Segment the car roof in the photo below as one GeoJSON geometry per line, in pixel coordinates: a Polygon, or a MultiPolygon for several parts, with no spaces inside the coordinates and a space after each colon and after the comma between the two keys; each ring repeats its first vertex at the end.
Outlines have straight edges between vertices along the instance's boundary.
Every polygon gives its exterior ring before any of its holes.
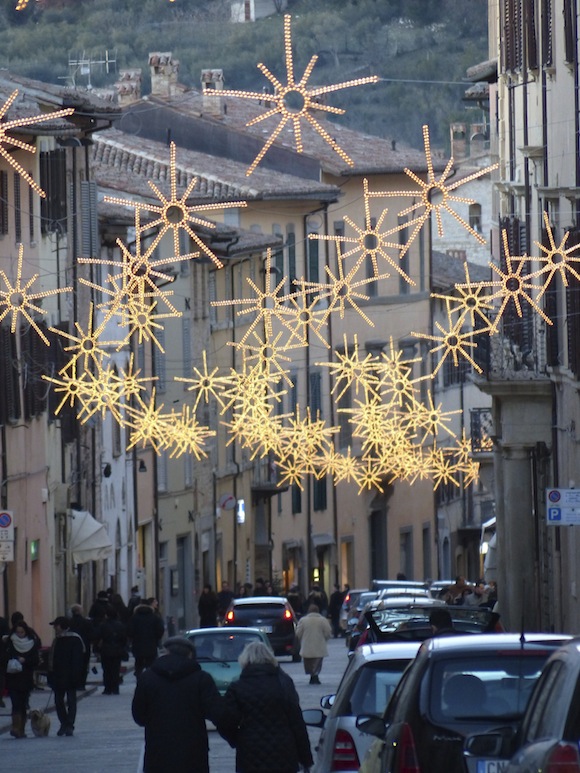
{"type": "Polygon", "coordinates": [[[369,661],[395,660],[408,657],[414,658],[421,644],[419,641],[409,641],[405,642],[379,643],[363,644],[354,651],[353,657],[369,661]]]}
{"type": "Polygon", "coordinates": [[[251,597],[236,598],[231,601],[235,606],[254,604],[279,604],[281,605],[289,603],[285,597],[267,596],[255,596],[251,597]]]}
{"type": "Polygon", "coordinates": [[[487,634],[475,634],[444,636],[434,637],[424,642],[424,648],[433,653],[449,653],[449,654],[489,649],[489,650],[506,649],[514,650],[521,647],[541,645],[550,646],[559,646],[573,637],[568,634],[536,633],[524,633],[522,638],[522,634],[508,633],[491,633],[487,634]]]}
{"type": "Polygon", "coordinates": [[[189,630],[185,632],[184,636],[188,637],[192,636],[212,634],[228,636],[235,634],[247,635],[249,633],[257,633],[262,636],[262,632],[257,628],[249,626],[231,626],[199,628],[189,630]]]}

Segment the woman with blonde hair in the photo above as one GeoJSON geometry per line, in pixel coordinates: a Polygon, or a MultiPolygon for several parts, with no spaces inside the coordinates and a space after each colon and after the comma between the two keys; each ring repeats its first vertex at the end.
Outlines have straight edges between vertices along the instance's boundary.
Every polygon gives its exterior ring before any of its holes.
{"type": "Polygon", "coordinates": [[[230,685],[225,696],[227,723],[227,731],[222,733],[231,746],[236,748],[236,772],[241,773],[295,773],[301,764],[304,768],[310,768],[313,763],[307,729],[302,716],[298,695],[292,680],[279,666],[278,662],[269,646],[262,642],[256,641],[247,644],[238,659],[242,670],[239,679],[230,685]]]}

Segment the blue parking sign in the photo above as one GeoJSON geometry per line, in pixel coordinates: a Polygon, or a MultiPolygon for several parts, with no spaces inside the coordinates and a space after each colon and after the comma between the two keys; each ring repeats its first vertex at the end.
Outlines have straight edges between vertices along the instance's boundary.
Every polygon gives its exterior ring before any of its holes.
{"type": "Polygon", "coordinates": [[[548,522],[556,522],[561,521],[562,517],[562,513],[561,508],[557,507],[549,507],[548,510],[548,522]]]}

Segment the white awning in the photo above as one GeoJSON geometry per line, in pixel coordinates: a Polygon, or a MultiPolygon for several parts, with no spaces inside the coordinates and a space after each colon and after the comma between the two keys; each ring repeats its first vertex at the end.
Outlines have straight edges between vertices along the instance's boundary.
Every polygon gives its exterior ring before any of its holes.
{"type": "Polygon", "coordinates": [[[100,523],[87,511],[71,510],[70,532],[69,547],[72,557],[72,561],[76,564],[82,564],[90,561],[103,559],[109,557],[113,551],[113,546],[104,524],[100,523]]]}
{"type": "Polygon", "coordinates": [[[312,535],[312,543],[315,548],[324,547],[335,544],[334,538],[331,534],[327,533],[317,533],[312,535]]]}

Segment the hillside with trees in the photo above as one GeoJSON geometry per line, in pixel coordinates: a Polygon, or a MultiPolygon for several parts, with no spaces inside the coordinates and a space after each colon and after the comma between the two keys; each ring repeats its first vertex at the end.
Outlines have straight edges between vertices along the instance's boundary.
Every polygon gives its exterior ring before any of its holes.
{"type": "MultiPolygon", "coordinates": [[[[433,145],[447,146],[450,122],[456,120],[479,121],[481,117],[463,101],[466,68],[487,59],[487,0],[289,0],[296,74],[299,78],[313,53],[319,56],[309,83],[327,85],[376,73],[381,79],[378,85],[333,92],[330,104],[346,108],[347,114],[336,119],[345,125],[382,136],[405,140],[421,148],[421,125],[429,122],[433,145]]],[[[25,11],[15,12],[15,0],[0,0],[0,66],[14,73],[60,84],[72,77],[78,86],[87,86],[87,74],[69,65],[69,60],[114,58],[108,73],[102,64],[91,68],[91,85],[101,87],[114,83],[117,69],[142,67],[144,93],[148,92],[147,56],[151,51],[171,51],[180,62],[180,81],[199,89],[201,71],[206,68],[223,68],[227,87],[260,90],[269,83],[255,66],[261,61],[282,81],[286,80],[281,13],[252,23],[230,23],[230,0],[83,0],[32,0],[25,11]]]]}

